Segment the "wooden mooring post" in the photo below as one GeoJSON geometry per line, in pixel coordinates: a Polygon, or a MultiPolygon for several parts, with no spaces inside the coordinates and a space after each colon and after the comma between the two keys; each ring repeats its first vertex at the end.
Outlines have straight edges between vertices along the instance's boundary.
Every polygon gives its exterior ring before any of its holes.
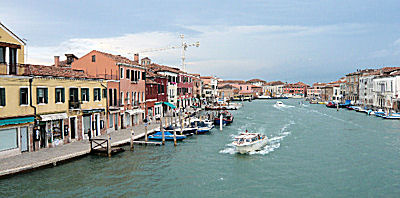
{"type": "Polygon", "coordinates": [[[147,127],[148,123],[145,123],[145,142],[149,141],[148,140],[147,127]]]}
{"type": "Polygon", "coordinates": [[[107,153],[108,157],[111,157],[111,138],[110,134],[107,134],[107,153]]]}
{"type": "Polygon", "coordinates": [[[134,132],[133,128],[131,132],[130,145],[130,150],[133,151],[134,151],[134,142],[133,144],[134,138],[134,132]]]}
{"type": "MultiPolygon", "coordinates": [[[[174,120],[174,124],[173,128],[174,134],[174,146],[177,146],[176,135],[176,125],[177,127],[175,118],[172,120],[174,120]]],[[[172,126],[172,123],[171,124],[172,126]]]]}
{"type": "Polygon", "coordinates": [[[160,119],[160,129],[162,133],[162,145],[165,145],[165,137],[164,130],[162,122],[162,119],[160,119]]]}
{"type": "Polygon", "coordinates": [[[223,125],[223,116],[221,112],[220,118],[219,122],[220,120],[220,131],[222,131],[223,125]]]}

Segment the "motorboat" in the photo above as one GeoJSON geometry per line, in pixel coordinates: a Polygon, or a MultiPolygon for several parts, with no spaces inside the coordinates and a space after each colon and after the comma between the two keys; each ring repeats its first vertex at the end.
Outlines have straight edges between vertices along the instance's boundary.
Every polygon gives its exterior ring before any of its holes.
{"type": "Polygon", "coordinates": [[[222,124],[224,125],[228,125],[232,123],[234,119],[233,115],[227,111],[222,111],[224,112],[220,112],[214,119],[214,123],[215,125],[219,125],[221,121],[220,119],[221,113],[222,115],[222,124]]]}
{"type": "Polygon", "coordinates": [[[245,154],[250,152],[259,150],[267,144],[268,140],[268,138],[266,136],[259,133],[250,133],[246,132],[244,133],[239,134],[241,135],[236,136],[234,141],[232,143],[236,148],[237,152],[239,152],[241,154],[245,154]]]}
{"type": "Polygon", "coordinates": [[[337,105],[333,102],[329,102],[330,103],[326,104],[326,107],[331,108],[337,108],[337,105]]]}
{"type": "Polygon", "coordinates": [[[275,104],[276,106],[281,107],[285,106],[282,101],[277,101],[275,104]]]}
{"type": "Polygon", "coordinates": [[[183,127],[183,131],[182,128],[181,129],[180,125],[175,126],[177,127],[169,126],[164,128],[166,132],[167,131],[173,133],[175,129],[176,133],[188,136],[190,136],[196,133],[197,129],[198,128],[190,127],[183,127]]]}
{"type": "Polygon", "coordinates": [[[203,121],[195,121],[191,123],[192,128],[193,127],[197,127],[197,134],[201,134],[208,133],[213,127],[210,126],[203,121]]]}
{"type": "MultiPolygon", "coordinates": [[[[151,140],[157,140],[162,141],[162,132],[160,131],[154,134],[149,136],[148,138],[151,140]]],[[[165,131],[164,134],[165,140],[168,141],[173,141],[174,139],[174,135],[171,133],[167,131],[165,131]]],[[[176,133],[176,140],[178,141],[182,141],[180,140],[186,139],[186,135],[177,135],[176,133]]]]}
{"type": "Polygon", "coordinates": [[[385,115],[381,116],[382,118],[387,119],[395,119],[399,120],[400,118],[400,114],[391,114],[389,115],[385,115]]]}

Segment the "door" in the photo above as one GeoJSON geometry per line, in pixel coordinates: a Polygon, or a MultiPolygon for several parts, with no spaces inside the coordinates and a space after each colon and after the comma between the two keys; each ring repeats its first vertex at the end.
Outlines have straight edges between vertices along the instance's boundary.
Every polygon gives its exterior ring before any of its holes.
{"type": "Polygon", "coordinates": [[[114,114],[114,124],[115,130],[118,130],[118,114],[114,114]]]}
{"type": "Polygon", "coordinates": [[[20,134],[21,148],[21,152],[24,152],[28,151],[28,129],[27,127],[23,127],[21,128],[20,129],[20,134]]]}
{"type": "Polygon", "coordinates": [[[70,118],[70,125],[71,135],[71,139],[75,139],[76,137],[76,122],[75,124],[76,118],[74,117],[72,118],[70,118]]]}
{"type": "Polygon", "coordinates": [[[121,129],[125,128],[124,127],[124,115],[121,115],[121,129]]]}
{"type": "Polygon", "coordinates": [[[95,117],[95,135],[98,136],[100,135],[100,118],[99,114],[96,114],[95,117]]]}
{"type": "Polygon", "coordinates": [[[45,148],[46,146],[47,139],[46,132],[46,126],[45,122],[41,122],[40,124],[39,122],[40,132],[40,148],[45,148]]]}
{"type": "Polygon", "coordinates": [[[87,116],[83,116],[83,131],[84,133],[83,138],[86,139],[91,138],[91,116],[89,115],[85,115],[87,116]]]}

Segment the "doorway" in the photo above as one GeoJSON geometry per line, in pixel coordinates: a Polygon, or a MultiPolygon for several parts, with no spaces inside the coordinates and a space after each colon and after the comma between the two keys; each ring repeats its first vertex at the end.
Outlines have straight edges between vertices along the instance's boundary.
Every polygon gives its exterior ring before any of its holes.
{"type": "Polygon", "coordinates": [[[75,139],[76,137],[76,119],[75,117],[71,117],[70,120],[70,125],[71,135],[71,139],[75,139]]]}
{"type": "Polygon", "coordinates": [[[21,127],[20,130],[20,135],[21,139],[20,137],[21,145],[21,152],[25,152],[28,151],[28,128],[26,127],[21,127]]]}

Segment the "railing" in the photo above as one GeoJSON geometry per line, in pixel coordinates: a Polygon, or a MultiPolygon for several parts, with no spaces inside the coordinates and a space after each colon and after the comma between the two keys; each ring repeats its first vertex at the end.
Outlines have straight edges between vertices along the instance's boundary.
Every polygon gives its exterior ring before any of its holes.
{"type": "Polygon", "coordinates": [[[81,104],[80,101],[69,101],[69,109],[80,109],[81,108],[81,104]]]}

